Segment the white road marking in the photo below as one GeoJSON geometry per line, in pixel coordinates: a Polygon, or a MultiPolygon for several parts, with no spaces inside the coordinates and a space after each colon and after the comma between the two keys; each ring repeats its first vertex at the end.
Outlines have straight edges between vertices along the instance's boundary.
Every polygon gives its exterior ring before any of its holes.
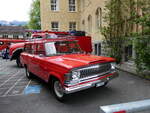
{"type": "MultiPolygon", "coordinates": [[[[25,89],[30,85],[31,81],[31,79],[27,84],[25,88],[24,89],[25,89]]],[[[23,95],[24,91],[23,89],[22,93],[23,95]]]]}
{"type": "Polygon", "coordinates": [[[0,87],[1,87],[11,79],[19,73],[20,71],[17,72],[17,73],[13,75],[8,79],[1,84],[0,87]]]}
{"type": "Polygon", "coordinates": [[[24,76],[21,77],[16,81],[14,85],[7,90],[8,91],[4,93],[6,94],[2,95],[5,97],[16,85],[24,76]]]}
{"type": "MultiPolygon", "coordinates": [[[[6,86],[8,87],[6,87],[2,88],[4,87],[0,88],[0,91],[4,89],[9,89],[11,87],[6,86]]],[[[17,88],[22,88],[26,86],[24,85],[19,85],[21,86],[17,86],[17,88]]]]}
{"type": "MultiPolygon", "coordinates": [[[[16,94],[12,95],[7,95],[7,96],[8,97],[10,97],[13,96],[11,97],[16,96],[21,96],[23,94],[16,94]]],[[[0,96],[1,97],[7,97],[6,96],[1,96],[0,96]]]]}

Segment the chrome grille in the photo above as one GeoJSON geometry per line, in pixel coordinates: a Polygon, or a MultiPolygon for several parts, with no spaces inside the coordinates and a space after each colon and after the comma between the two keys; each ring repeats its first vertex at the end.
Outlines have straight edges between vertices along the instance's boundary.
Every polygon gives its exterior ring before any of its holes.
{"type": "MultiPolygon", "coordinates": [[[[110,71],[111,67],[111,64],[109,63],[105,63],[101,64],[95,64],[100,66],[96,68],[88,68],[88,66],[86,70],[86,68],[80,69],[80,77],[82,78],[87,77],[92,75],[99,74],[110,71]]],[[[93,66],[95,66],[94,64],[93,66]]],[[[92,66],[91,65],[91,67],[92,67],[92,66]]]]}

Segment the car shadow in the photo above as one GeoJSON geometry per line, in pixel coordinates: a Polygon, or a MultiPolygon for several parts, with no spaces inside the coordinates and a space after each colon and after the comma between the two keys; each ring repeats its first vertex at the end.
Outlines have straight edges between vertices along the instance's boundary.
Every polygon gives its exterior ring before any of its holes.
{"type": "MultiPolygon", "coordinates": [[[[70,94],[67,95],[67,98],[62,102],[68,106],[69,105],[78,105],[80,103],[81,106],[81,103],[85,105],[87,102],[88,100],[88,104],[90,102],[94,103],[93,102],[105,99],[111,97],[117,93],[117,91],[111,87],[111,83],[110,85],[108,84],[109,85],[104,87],[100,87],[96,88],[96,87],[91,88],[81,91],[70,94]]],[[[52,90],[50,88],[49,84],[44,82],[44,81],[39,78],[35,76],[34,77],[32,80],[34,80],[36,82],[41,84],[42,88],[42,92],[44,92],[46,93],[46,96],[47,94],[50,95],[52,96],[49,96],[47,97],[51,97],[55,99],[53,99],[51,100],[56,101],[57,101],[54,96],[53,97],[52,94],[53,96],[52,90]]]]}

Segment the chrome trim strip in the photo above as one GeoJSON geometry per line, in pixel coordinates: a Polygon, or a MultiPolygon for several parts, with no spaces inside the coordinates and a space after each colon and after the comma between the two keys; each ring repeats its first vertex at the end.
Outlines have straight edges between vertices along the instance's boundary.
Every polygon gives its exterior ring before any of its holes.
{"type": "Polygon", "coordinates": [[[89,81],[97,79],[103,75],[104,76],[108,74],[115,73],[117,72],[113,70],[114,71],[103,72],[105,73],[98,74],[84,78],[80,79],[77,81],[69,81],[73,83],[68,83],[67,85],[67,83],[64,85],[69,86],[70,86],[79,84],[83,82],[89,82],[87,81],[91,80],[89,81]]]}

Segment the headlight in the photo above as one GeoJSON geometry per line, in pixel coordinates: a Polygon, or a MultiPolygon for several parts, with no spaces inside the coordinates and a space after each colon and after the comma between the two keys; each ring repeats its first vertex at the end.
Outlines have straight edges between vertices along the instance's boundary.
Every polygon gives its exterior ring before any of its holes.
{"type": "Polygon", "coordinates": [[[72,74],[72,79],[74,80],[78,80],[80,77],[80,72],[78,71],[73,71],[72,74]]]}
{"type": "Polygon", "coordinates": [[[116,64],[117,63],[113,62],[111,64],[111,69],[115,69],[116,64]]]}

